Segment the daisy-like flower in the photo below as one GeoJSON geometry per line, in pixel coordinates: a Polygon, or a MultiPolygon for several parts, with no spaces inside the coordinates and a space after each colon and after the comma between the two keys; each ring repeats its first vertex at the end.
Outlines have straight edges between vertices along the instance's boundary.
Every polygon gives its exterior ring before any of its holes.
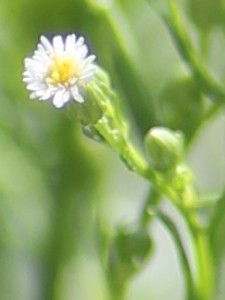
{"type": "Polygon", "coordinates": [[[62,107],[71,100],[81,103],[85,101],[84,100],[82,93],[85,86],[89,81],[93,79],[96,67],[94,63],[95,55],[88,55],[88,49],[82,36],[77,39],[76,34],[70,34],[64,39],[60,36],[53,36],[52,43],[44,36],[40,36],[40,41],[32,57],[25,59],[25,70],[23,74],[23,80],[27,88],[30,92],[30,98],[36,98],[40,100],[52,100],[54,106],[58,108],[62,107]]]}

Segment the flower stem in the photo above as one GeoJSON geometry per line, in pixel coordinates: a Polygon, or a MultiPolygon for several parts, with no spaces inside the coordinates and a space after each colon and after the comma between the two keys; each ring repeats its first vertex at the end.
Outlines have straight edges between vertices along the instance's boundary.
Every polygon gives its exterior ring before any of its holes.
{"type": "MultiPolygon", "coordinates": [[[[104,89],[97,88],[99,87],[94,85],[95,98],[101,106],[103,114],[94,124],[95,129],[103,140],[119,155],[129,170],[133,171],[150,182],[152,187],[152,192],[146,202],[139,220],[141,226],[145,226],[151,219],[149,212],[149,206],[157,204],[161,195],[163,194],[170,199],[173,204],[177,207],[187,224],[188,229],[190,233],[195,256],[196,276],[192,278],[188,261],[179,236],[172,223],[167,220],[166,221],[176,243],[181,259],[184,275],[186,279],[188,300],[209,300],[211,296],[214,282],[213,277],[211,258],[209,244],[206,236],[202,229],[196,213],[190,206],[196,198],[189,183],[177,187],[174,182],[180,182],[180,175],[175,172],[168,177],[162,172],[157,171],[149,165],[147,160],[143,156],[141,152],[132,144],[128,135],[126,124],[125,124],[118,108],[113,105],[114,95],[108,86],[103,84],[104,89]]],[[[111,288],[113,300],[120,300],[123,293],[119,289],[115,291],[111,288]]],[[[193,59],[192,54],[187,51],[187,57],[193,59]]]]}
{"type": "Polygon", "coordinates": [[[149,167],[147,162],[139,152],[130,142],[127,137],[120,129],[118,124],[113,124],[113,125],[108,122],[108,118],[104,117],[95,123],[95,127],[100,134],[107,142],[119,155],[123,161],[126,165],[128,169],[135,172],[143,177],[147,176],[152,179],[154,177],[154,173],[149,167]]]}
{"type": "Polygon", "coordinates": [[[213,268],[212,259],[209,242],[205,232],[201,227],[197,216],[194,210],[180,210],[182,214],[185,219],[192,237],[193,245],[195,256],[195,261],[197,269],[196,288],[196,300],[203,300],[212,299],[212,296],[214,284],[214,272],[213,268]]]}
{"type": "Polygon", "coordinates": [[[169,7],[170,13],[169,17],[165,17],[164,19],[166,23],[169,28],[172,35],[179,51],[179,52],[191,69],[194,75],[201,85],[204,90],[209,96],[213,96],[214,102],[220,103],[224,103],[225,96],[225,92],[224,88],[215,81],[208,71],[201,62],[201,60],[195,50],[181,21],[181,17],[178,9],[176,5],[174,0],[169,0],[169,7]]]}
{"type": "Polygon", "coordinates": [[[157,215],[160,219],[163,222],[170,232],[174,241],[180,260],[185,280],[186,286],[186,299],[189,300],[193,300],[198,298],[196,298],[195,289],[195,283],[192,274],[190,263],[187,256],[184,246],[182,242],[182,237],[181,239],[180,234],[176,224],[175,223],[170,217],[166,215],[162,212],[159,212],[157,215]]]}
{"type": "Polygon", "coordinates": [[[161,194],[160,194],[152,187],[148,196],[145,202],[141,211],[139,219],[139,223],[141,227],[146,227],[153,218],[156,213],[157,205],[159,203],[161,196],[161,194]]]}

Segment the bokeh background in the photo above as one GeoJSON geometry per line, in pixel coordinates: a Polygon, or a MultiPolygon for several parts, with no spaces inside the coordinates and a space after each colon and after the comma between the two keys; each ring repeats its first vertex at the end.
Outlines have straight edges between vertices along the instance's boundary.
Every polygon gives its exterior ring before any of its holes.
{"type": "MultiPolygon", "coordinates": [[[[168,29],[160,16],[167,13],[166,1],[123,0],[1,0],[0,7],[0,300],[107,300],[107,287],[98,252],[96,222],[98,217],[103,219],[108,231],[112,230],[121,222],[131,222],[136,218],[148,190],[148,183],[127,171],[116,155],[110,149],[87,138],[69,109],[55,109],[51,104],[30,100],[22,82],[23,62],[25,57],[31,55],[41,34],[51,37],[55,34],[65,34],[75,32],[86,37],[91,53],[96,54],[98,63],[110,74],[113,86],[120,96],[122,110],[130,124],[133,137],[140,143],[148,129],[157,124],[184,131],[188,147],[187,160],[194,171],[197,190],[204,196],[216,195],[222,191],[224,182],[225,121],[222,109],[212,118],[203,124],[203,116],[209,100],[203,96],[201,88],[192,76],[178,52],[168,29]]],[[[196,50],[212,75],[223,85],[225,74],[225,0],[178,0],[177,3],[181,11],[184,23],[196,50]]],[[[127,300],[143,300],[184,299],[184,285],[175,250],[170,237],[161,224],[155,220],[150,230],[155,244],[153,256],[146,267],[132,280],[128,290],[127,300]]],[[[220,245],[220,279],[225,277],[224,246],[220,245]]],[[[225,221],[223,216],[217,241],[224,238],[225,221]]],[[[225,289],[222,279],[218,299],[224,299],[225,289]]]]}

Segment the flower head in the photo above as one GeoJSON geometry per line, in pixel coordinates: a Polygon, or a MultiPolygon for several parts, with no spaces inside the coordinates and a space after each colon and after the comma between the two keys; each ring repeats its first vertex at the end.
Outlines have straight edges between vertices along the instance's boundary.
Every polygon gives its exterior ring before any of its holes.
{"type": "Polygon", "coordinates": [[[32,57],[30,58],[25,58],[25,70],[23,74],[23,80],[25,83],[27,88],[30,92],[30,98],[36,98],[43,101],[51,99],[54,105],[59,108],[63,106],[72,99],[81,103],[85,101],[82,95],[83,89],[88,82],[93,79],[96,67],[93,62],[95,59],[95,55],[88,55],[88,49],[84,42],[84,38],[82,37],[77,38],[75,34],[71,34],[66,37],[65,40],[60,36],[53,36],[52,43],[44,36],[40,36],[40,41],[32,57]]]}

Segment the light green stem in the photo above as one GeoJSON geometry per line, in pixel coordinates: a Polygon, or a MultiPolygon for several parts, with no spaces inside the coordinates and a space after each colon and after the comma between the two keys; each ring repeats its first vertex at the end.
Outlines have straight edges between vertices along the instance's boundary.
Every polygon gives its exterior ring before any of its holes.
{"type": "MultiPolygon", "coordinates": [[[[99,132],[119,154],[129,169],[135,172],[150,181],[155,190],[159,194],[164,194],[169,197],[179,210],[187,223],[192,239],[195,257],[196,273],[196,278],[195,283],[192,282],[191,275],[187,275],[188,266],[184,258],[184,254],[183,250],[177,242],[178,250],[181,253],[183,269],[187,282],[187,287],[193,289],[188,291],[188,300],[210,300],[212,293],[214,281],[213,276],[212,260],[211,258],[208,240],[205,234],[200,227],[198,218],[195,212],[182,205],[182,200],[177,193],[152,170],[136,149],[125,139],[121,141],[113,138],[111,133],[111,129],[106,127],[103,123],[97,122],[95,127],[99,132]]],[[[177,236],[173,233],[176,231],[171,231],[176,241],[178,241],[177,236]]],[[[145,216],[143,216],[143,222],[145,222],[145,216]]],[[[145,207],[148,208],[148,202],[145,207]]]]}
{"type": "Polygon", "coordinates": [[[191,69],[196,78],[202,86],[205,91],[208,95],[213,96],[213,101],[220,103],[225,103],[225,89],[215,81],[208,71],[202,63],[200,58],[196,52],[194,48],[182,23],[179,11],[176,5],[174,0],[168,0],[169,2],[170,16],[167,18],[165,18],[166,23],[170,29],[172,35],[175,41],[180,54],[187,63],[191,69]]]}
{"type": "Polygon", "coordinates": [[[189,229],[192,238],[195,256],[196,270],[197,274],[196,275],[196,296],[197,294],[196,300],[208,300],[212,299],[214,287],[214,273],[212,257],[210,249],[209,241],[205,231],[201,227],[197,216],[194,210],[183,210],[179,209],[185,219],[189,229]]]}
{"type": "MultiPolygon", "coordinates": [[[[182,201],[186,199],[180,199],[179,195],[162,180],[157,175],[148,165],[137,150],[127,141],[125,137],[122,140],[112,135],[112,128],[105,126],[107,123],[98,121],[95,126],[98,131],[119,154],[129,169],[148,179],[151,183],[155,190],[156,195],[163,193],[170,198],[179,210],[187,223],[192,239],[195,256],[195,263],[197,267],[195,285],[191,280],[191,275],[187,275],[187,271],[189,267],[184,259],[184,251],[180,246],[181,244],[176,243],[179,249],[177,250],[181,253],[182,261],[182,265],[185,266],[184,273],[187,280],[187,284],[188,288],[193,287],[192,291],[188,291],[188,293],[193,299],[189,296],[188,300],[209,300],[212,294],[213,284],[213,273],[209,245],[206,237],[199,224],[198,218],[194,211],[188,209],[182,205],[182,201]]],[[[146,210],[142,216],[142,222],[145,223],[145,218],[148,213],[146,210]]],[[[175,231],[171,231],[175,241],[178,241],[175,231]]],[[[148,209],[149,204],[147,200],[145,209],[148,209]]]]}
{"type": "Polygon", "coordinates": [[[95,123],[95,128],[113,149],[117,152],[128,168],[130,170],[138,174],[143,177],[147,177],[154,181],[155,174],[154,176],[154,171],[150,169],[148,164],[136,148],[132,145],[128,139],[125,134],[120,131],[120,125],[115,123],[113,127],[107,122],[107,118],[104,117],[95,123]]]}
{"type": "Polygon", "coordinates": [[[176,250],[177,250],[182,268],[181,268],[185,279],[186,287],[186,300],[192,300],[197,299],[195,283],[192,272],[189,260],[186,253],[185,248],[183,244],[181,236],[176,224],[173,220],[169,219],[171,218],[160,211],[157,215],[160,219],[165,225],[171,234],[173,239],[176,246],[176,250]]]}
{"type": "MultiPolygon", "coordinates": [[[[225,90],[223,86],[216,82],[210,74],[207,69],[201,61],[202,61],[198,54],[194,48],[190,39],[189,38],[181,19],[180,13],[175,0],[167,0],[168,7],[169,11],[169,14],[161,14],[161,16],[165,22],[168,27],[175,42],[178,50],[180,54],[190,68],[193,74],[201,85],[206,94],[210,96],[212,100],[216,103],[223,104],[225,103],[225,90]]],[[[153,8],[155,6],[150,2],[152,1],[147,0],[153,8]]]]}
{"type": "Polygon", "coordinates": [[[147,198],[140,213],[139,219],[139,223],[141,227],[145,227],[149,225],[153,218],[157,213],[157,207],[160,201],[161,195],[161,194],[156,191],[152,186],[151,189],[147,198]]]}
{"type": "MultiPolygon", "coordinates": [[[[172,183],[176,181],[176,172],[171,176],[175,178],[169,178],[162,173],[157,172],[152,168],[149,165],[143,156],[130,141],[127,130],[119,111],[114,105],[114,95],[107,85],[102,84],[102,89],[95,85],[92,86],[96,94],[93,94],[101,107],[103,114],[94,124],[94,128],[106,143],[114,149],[124,162],[129,169],[148,180],[151,184],[158,196],[163,194],[168,197],[177,208],[178,208],[186,222],[192,238],[192,242],[195,255],[196,276],[193,280],[195,285],[194,291],[188,291],[190,296],[193,292],[193,299],[188,300],[209,300],[211,297],[214,283],[213,272],[209,244],[206,235],[202,230],[197,215],[193,209],[189,209],[193,194],[191,189],[190,192],[187,186],[183,187],[184,191],[177,190],[177,189],[172,183]]],[[[191,279],[187,276],[187,286],[190,288],[191,279]]],[[[187,273],[187,265],[184,269],[184,273],[187,273]]],[[[184,253],[182,248],[179,248],[180,253],[184,253]]],[[[174,235],[175,242],[178,240],[176,235],[174,235]]],[[[115,297],[122,294],[120,293],[115,293],[115,297]]],[[[170,232],[174,234],[175,230],[170,232]]],[[[143,217],[143,222],[145,222],[143,217]]]]}

